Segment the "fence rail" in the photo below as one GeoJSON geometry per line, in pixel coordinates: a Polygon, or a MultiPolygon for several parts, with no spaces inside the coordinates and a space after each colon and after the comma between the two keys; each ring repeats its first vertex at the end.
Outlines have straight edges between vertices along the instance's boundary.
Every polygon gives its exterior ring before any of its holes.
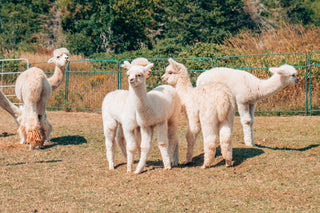
{"type": "MultiPolygon", "coordinates": [[[[219,66],[228,67],[248,71],[260,78],[267,78],[271,75],[267,71],[269,67],[279,66],[285,63],[293,65],[298,71],[302,80],[298,85],[288,87],[280,91],[273,96],[259,102],[256,111],[258,113],[285,114],[299,114],[312,115],[319,114],[320,110],[320,85],[319,81],[320,71],[320,51],[315,51],[308,55],[304,53],[288,53],[226,56],[218,57],[214,60],[208,57],[198,58],[174,58],[188,68],[192,82],[194,86],[197,76],[207,70],[219,66]]],[[[104,96],[109,92],[118,89],[127,89],[128,85],[125,77],[123,77],[126,71],[122,69],[120,65],[125,61],[131,61],[134,59],[125,59],[121,60],[71,60],[67,67],[64,83],[54,92],[48,103],[48,109],[83,110],[100,110],[104,96]]],[[[52,75],[55,66],[46,62],[40,62],[29,64],[28,59],[1,59],[2,66],[0,90],[5,90],[4,92],[8,98],[19,105],[14,93],[14,88],[15,80],[20,73],[30,67],[35,66],[42,68],[47,75],[52,75]]],[[[148,58],[148,60],[154,63],[153,74],[147,81],[147,86],[149,90],[161,84],[161,75],[165,72],[165,68],[168,64],[168,58],[148,58]]]]}

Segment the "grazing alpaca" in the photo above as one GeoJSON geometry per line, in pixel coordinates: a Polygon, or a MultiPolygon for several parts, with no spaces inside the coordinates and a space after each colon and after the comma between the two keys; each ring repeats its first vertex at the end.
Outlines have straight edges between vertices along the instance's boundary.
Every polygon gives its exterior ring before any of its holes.
{"type": "Polygon", "coordinates": [[[129,92],[130,99],[132,106],[136,111],[136,121],[140,127],[141,135],[141,153],[139,162],[135,172],[137,174],[142,171],[146,163],[147,156],[150,151],[153,133],[153,128],[157,127],[157,136],[158,144],[162,157],[165,169],[171,169],[171,165],[178,165],[178,139],[177,130],[179,117],[181,106],[180,100],[174,88],[168,85],[159,86],[147,93],[146,88],[146,79],[151,73],[150,68],[154,65],[151,63],[145,67],[131,64],[127,61],[124,62],[124,67],[128,69],[127,74],[128,74],[129,92]]]}
{"type": "Polygon", "coordinates": [[[186,137],[188,146],[185,164],[192,161],[193,151],[197,136],[202,128],[204,143],[204,162],[202,168],[209,167],[213,161],[215,156],[218,138],[220,141],[222,155],[226,162],[227,167],[232,165],[232,137],[233,123],[235,111],[235,102],[232,96],[230,89],[221,84],[202,85],[195,88],[192,85],[186,67],[170,58],[169,60],[169,64],[164,75],[162,76],[162,80],[175,87],[179,95],[189,124],[186,137]]]}
{"type": "Polygon", "coordinates": [[[260,79],[245,71],[237,70],[229,68],[214,68],[203,73],[197,78],[197,85],[204,85],[204,84],[221,82],[230,88],[234,97],[235,97],[243,128],[245,145],[250,146],[254,146],[253,134],[254,112],[257,101],[271,96],[287,86],[298,82],[297,72],[295,68],[292,66],[286,64],[279,67],[273,67],[268,70],[274,74],[268,79],[260,79]]]}
{"type": "Polygon", "coordinates": [[[19,108],[10,102],[2,92],[0,89],[0,106],[5,110],[14,118],[15,122],[19,125],[18,120],[19,115],[20,117],[20,113],[21,113],[19,108]]]}
{"type": "Polygon", "coordinates": [[[50,97],[52,93],[52,88],[59,86],[64,77],[61,74],[65,68],[69,60],[68,54],[69,52],[64,48],[54,50],[54,57],[49,60],[49,62],[54,62],[56,66],[55,72],[49,80],[41,69],[34,67],[31,68],[22,73],[17,79],[15,87],[17,98],[24,103],[19,120],[20,125],[18,131],[21,139],[20,143],[30,143],[30,149],[43,146],[44,141],[49,139],[50,134],[52,130],[52,127],[47,118],[45,110],[47,101],[50,97]]]}
{"type": "MultiPolygon", "coordinates": [[[[104,133],[105,137],[106,153],[109,165],[109,170],[114,170],[114,155],[115,143],[117,143],[120,150],[123,155],[127,158],[126,143],[123,131],[123,127],[125,128],[126,136],[129,140],[135,140],[131,144],[134,146],[127,149],[134,150],[138,149],[140,155],[140,130],[136,121],[135,114],[135,110],[132,106],[132,104],[128,97],[130,92],[127,90],[117,90],[111,92],[106,95],[103,101],[102,108],[102,113],[104,133]]],[[[146,58],[138,58],[133,60],[131,64],[136,65],[146,66],[150,63],[146,58]]],[[[128,163],[127,167],[127,171],[130,172],[132,171],[132,163],[128,163]]],[[[131,156],[129,153],[129,158],[133,158],[133,153],[131,156]]]]}

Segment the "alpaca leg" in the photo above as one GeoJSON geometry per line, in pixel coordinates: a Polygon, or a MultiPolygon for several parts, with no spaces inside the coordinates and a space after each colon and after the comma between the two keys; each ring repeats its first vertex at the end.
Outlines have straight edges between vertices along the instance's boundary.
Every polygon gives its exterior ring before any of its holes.
{"type": "Polygon", "coordinates": [[[190,118],[189,120],[189,124],[186,136],[187,144],[187,149],[186,160],[184,163],[184,164],[188,164],[188,163],[192,162],[193,153],[195,142],[196,144],[196,139],[201,129],[199,122],[193,122],[190,118]]]}
{"type": "Polygon", "coordinates": [[[20,138],[20,144],[24,144],[28,142],[26,140],[27,136],[26,134],[25,123],[23,122],[21,123],[20,124],[20,125],[18,129],[18,131],[20,138]]]}
{"type": "Polygon", "coordinates": [[[225,160],[226,164],[226,166],[232,166],[232,134],[233,122],[231,123],[227,122],[229,121],[224,121],[220,126],[220,131],[219,129],[221,151],[222,155],[225,160]]]}
{"type": "Polygon", "coordinates": [[[139,158],[140,158],[141,152],[141,134],[140,127],[138,127],[137,129],[136,127],[135,134],[135,139],[137,146],[137,150],[139,158]]]}
{"type": "Polygon", "coordinates": [[[135,129],[131,130],[132,129],[127,129],[123,128],[123,132],[125,137],[126,144],[127,160],[127,172],[132,172],[133,161],[134,159],[134,155],[137,149],[137,144],[135,134],[135,129]]]}
{"type": "Polygon", "coordinates": [[[251,128],[250,126],[251,130],[252,146],[255,146],[253,134],[253,130],[254,118],[254,113],[256,105],[257,104],[250,104],[249,107],[250,114],[251,120],[251,128]]]}
{"type": "Polygon", "coordinates": [[[120,151],[125,158],[127,158],[126,146],[126,142],[124,138],[123,130],[122,129],[122,125],[120,124],[118,124],[117,127],[115,139],[116,143],[117,143],[120,150],[120,151]]]}
{"type": "Polygon", "coordinates": [[[206,168],[210,166],[214,160],[216,152],[217,143],[218,139],[218,126],[215,120],[213,119],[208,119],[208,117],[206,118],[201,119],[201,124],[203,136],[204,144],[204,162],[202,167],[200,168],[206,168]]]}
{"type": "Polygon", "coordinates": [[[104,124],[103,122],[104,128],[105,141],[106,149],[106,154],[109,166],[109,170],[114,170],[114,151],[115,147],[114,142],[116,131],[117,125],[116,121],[113,120],[108,122],[104,120],[104,124]]]}
{"type": "Polygon", "coordinates": [[[169,150],[168,130],[168,125],[166,121],[157,126],[157,134],[158,146],[160,150],[165,169],[171,169],[171,160],[169,150]]]}
{"type": "Polygon", "coordinates": [[[248,104],[238,104],[238,108],[240,116],[242,127],[243,125],[244,141],[247,146],[254,146],[253,138],[252,123],[252,119],[250,111],[250,108],[248,104]]]}
{"type": "Polygon", "coordinates": [[[175,123],[171,123],[173,124],[169,124],[168,129],[169,148],[169,152],[171,161],[171,165],[174,166],[178,166],[179,162],[179,140],[177,132],[177,124],[175,123]]]}
{"type": "Polygon", "coordinates": [[[43,124],[46,138],[46,142],[50,142],[50,135],[52,131],[52,126],[47,117],[47,115],[45,115],[44,122],[44,126],[43,124]]]}
{"type": "Polygon", "coordinates": [[[149,152],[151,148],[152,137],[153,133],[153,128],[149,127],[142,127],[140,128],[141,134],[141,154],[139,162],[137,167],[134,173],[137,174],[141,173],[145,166],[147,157],[149,152]]]}

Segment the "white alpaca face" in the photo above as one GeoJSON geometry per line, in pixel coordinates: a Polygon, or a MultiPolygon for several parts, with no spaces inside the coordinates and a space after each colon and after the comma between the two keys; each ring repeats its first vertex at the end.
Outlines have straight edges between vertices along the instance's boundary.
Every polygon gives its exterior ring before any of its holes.
{"type": "Polygon", "coordinates": [[[170,66],[167,66],[165,73],[162,77],[162,81],[166,82],[170,85],[175,86],[177,84],[178,78],[179,78],[178,73],[172,64],[168,65],[170,66]]]}
{"type": "Polygon", "coordinates": [[[287,85],[291,85],[297,83],[298,83],[299,79],[297,75],[297,72],[295,68],[294,67],[290,65],[285,64],[279,67],[271,68],[269,69],[272,73],[280,75],[284,82],[286,82],[287,85]]]}
{"type": "Polygon", "coordinates": [[[55,52],[54,57],[50,58],[48,62],[49,63],[54,63],[57,65],[55,66],[61,67],[65,67],[69,61],[69,54],[67,50],[65,51],[63,51],[59,52],[59,49],[57,50],[58,52],[55,52]]]}
{"type": "Polygon", "coordinates": [[[144,83],[146,78],[146,76],[144,70],[142,66],[132,66],[127,72],[128,78],[128,82],[131,86],[136,87],[144,83]]]}

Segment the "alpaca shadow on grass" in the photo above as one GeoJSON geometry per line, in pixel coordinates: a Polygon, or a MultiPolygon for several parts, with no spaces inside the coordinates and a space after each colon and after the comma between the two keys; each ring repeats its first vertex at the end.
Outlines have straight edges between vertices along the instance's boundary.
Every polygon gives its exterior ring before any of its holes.
{"type": "Polygon", "coordinates": [[[85,143],[87,143],[87,141],[84,137],[75,135],[76,136],[66,136],[62,137],[54,138],[49,141],[51,141],[47,146],[46,143],[42,149],[46,149],[50,148],[54,146],[61,145],[63,146],[68,145],[79,145],[85,143]]]}
{"type": "MultiPolygon", "coordinates": [[[[251,158],[258,156],[264,153],[264,151],[260,149],[256,148],[233,148],[233,159],[232,157],[233,162],[233,166],[237,166],[239,165],[248,159],[251,158]]],[[[204,159],[204,153],[202,153],[197,156],[193,157],[192,162],[186,165],[182,165],[182,167],[200,167],[203,165],[204,159]]],[[[225,165],[225,161],[224,159],[219,162],[215,164],[212,164],[211,167],[223,166],[225,165]]],[[[221,156],[221,151],[220,147],[217,147],[215,159],[216,158],[220,156],[221,156]]]]}
{"type": "Polygon", "coordinates": [[[23,162],[13,163],[9,163],[3,166],[16,166],[30,164],[34,163],[35,164],[42,164],[46,163],[44,164],[53,163],[58,163],[63,161],[61,160],[49,160],[45,161],[36,161],[31,163],[29,162],[23,162]]]}
{"type": "Polygon", "coordinates": [[[307,146],[303,148],[291,148],[281,147],[283,148],[276,147],[272,148],[274,147],[269,147],[261,145],[257,145],[257,144],[255,145],[259,148],[264,148],[274,150],[293,151],[297,151],[301,152],[309,150],[313,148],[319,147],[320,145],[320,144],[314,144],[307,146]]]}

